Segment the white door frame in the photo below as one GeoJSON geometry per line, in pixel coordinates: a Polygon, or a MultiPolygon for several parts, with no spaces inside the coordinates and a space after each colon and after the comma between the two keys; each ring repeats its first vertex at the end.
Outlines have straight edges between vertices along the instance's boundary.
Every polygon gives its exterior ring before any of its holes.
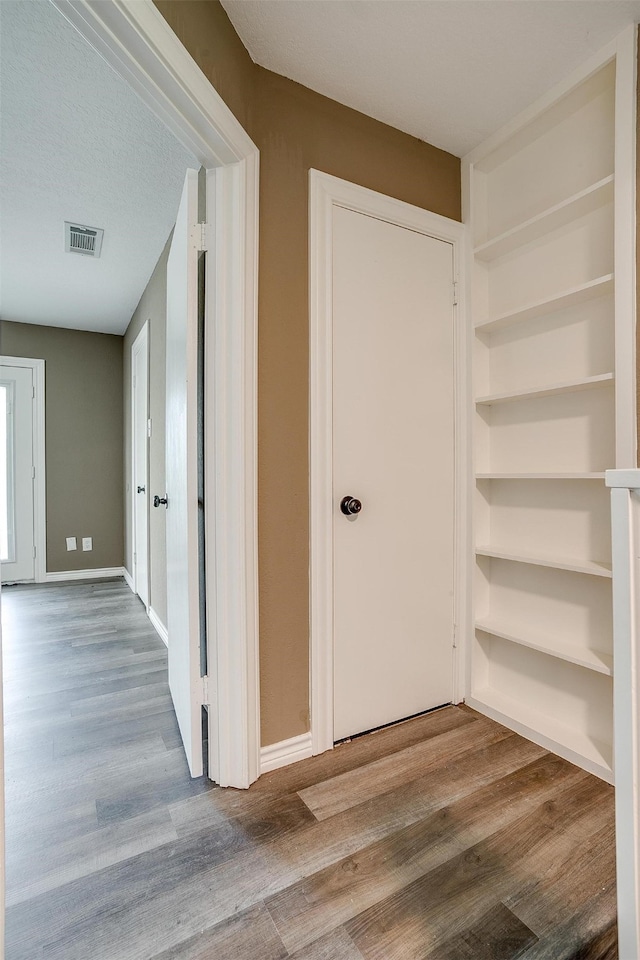
{"type": "Polygon", "coordinates": [[[1,355],[0,361],[2,365],[32,369],[34,387],[33,412],[33,461],[35,469],[34,488],[34,544],[35,548],[34,573],[35,582],[43,582],[47,579],[46,572],[46,471],[45,448],[45,360],[1,355]]]}
{"type": "Polygon", "coordinates": [[[136,534],[138,506],[135,457],[136,453],[136,435],[135,431],[136,411],[136,404],[139,397],[135,388],[135,357],[137,353],[144,353],[147,370],[147,393],[145,399],[145,420],[147,427],[145,434],[145,485],[146,489],[145,510],[146,549],[147,553],[146,572],[146,598],[145,607],[148,614],[150,607],[149,532],[149,511],[148,507],[150,502],[148,448],[149,393],[148,388],[149,364],[149,321],[145,320],[130,349],[130,374],[131,458],[130,495],[131,512],[132,552],[131,560],[132,566],[131,574],[134,592],[139,596],[138,567],[136,561],[138,543],[136,534]]]}
{"type": "Polygon", "coordinates": [[[211,244],[214,254],[208,258],[207,273],[213,302],[209,301],[205,377],[210,392],[205,407],[214,414],[206,419],[205,454],[207,525],[207,594],[210,709],[216,713],[212,727],[218,731],[218,744],[209,744],[217,783],[223,786],[247,787],[259,776],[259,715],[256,463],[256,362],[259,151],[154,5],[152,0],[51,0],[60,11],[209,171],[215,170],[216,199],[211,244]]]}
{"type": "MultiPolygon", "coordinates": [[[[463,635],[468,615],[469,551],[469,520],[468,473],[470,461],[469,413],[470,403],[466,372],[467,368],[468,334],[465,322],[463,269],[465,228],[463,224],[315,170],[310,170],[309,248],[310,252],[310,669],[312,751],[315,755],[333,747],[333,516],[332,489],[333,464],[332,421],[332,237],[333,206],[340,206],[451,243],[454,257],[454,280],[457,285],[457,304],[454,309],[455,397],[455,471],[454,626],[456,639],[463,635]]],[[[460,645],[454,649],[453,696],[455,702],[462,700],[464,671],[460,645]]]]}

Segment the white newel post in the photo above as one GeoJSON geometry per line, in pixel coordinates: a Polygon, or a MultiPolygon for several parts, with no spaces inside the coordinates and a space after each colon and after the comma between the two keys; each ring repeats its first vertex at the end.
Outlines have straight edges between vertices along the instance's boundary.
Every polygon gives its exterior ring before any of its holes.
{"type": "Polygon", "coordinates": [[[610,470],[606,472],[606,485],[611,488],[614,647],[614,753],[619,957],[624,960],[640,957],[640,652],[637,645],[640,632],[640,469],[627,470],[610,470]]]}

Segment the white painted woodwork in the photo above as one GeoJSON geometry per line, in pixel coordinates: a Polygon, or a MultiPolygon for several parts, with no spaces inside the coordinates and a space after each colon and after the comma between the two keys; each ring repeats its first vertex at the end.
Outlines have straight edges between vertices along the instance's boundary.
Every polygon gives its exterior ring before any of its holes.
{"type": "Polygon", "coordinates": [[[1,563],[1,578],[3,583],[35,579],[34,468],[34,447],[33,424],[34,386],[33,370],[29,368],[0,365],[0,384],[6,389],[6,447],[1,463],[6,464],[9,546],[9,557],[1,563]]]}
{"type": "Polygon", "coordinates": [[[474,518],[476,573],[473,589],[475,630],[471,636],[467,702],[611,782],[613,778],[613,709],[619,659],[613,657],[612,590],[616,590],[616,562],[612,571],[611,524],[604,472],[635,464],[635,434],[633,238],[629,211],[635,209],[633,165],[634,156],[635,32],[630,30],[596,59],[465,159],[465,195],[472,239],[470,252],[475,412],[474,447],[475,471],[474,518]]]}
{"type": "MultiPolygon", "coordinates": [[[[333,546],[335,511],[333,456],[333,315],[334,211],[347,210],[449,244],[452,255],[456,292],[451,314],[453,328],[455,411],[453,492],[457,521],[454,525],[454,589],[453,606],[458,631],[466,631],[470,618],[471,541],[470,536],[471,499],[467,478],[471,469],[470,424],[467,413],[471,405],[469,382],[470,330],[463,324],[466,290],[464,260],[461,254],[466,232],[462,224],[318,171],[310,170],[310,179],[310,584],[311,670],[311,719],[312,747],[314,755],[332,748],[334,741],[334,593],[333,546]]],[[[464,696],[465,652],[458,644],[453,657],[453,698],[457,703],[464,696]]]]}
{"type": "Polygon", "coordinates": [[[167,616],[169,685],[191,774],[199,777],[203,772],[201,718],[202,686],[200,670],[199,582],[197,458],[197,344],[198,306],[198,251],[196,241],[198,217],[198,171],[188,169],[167,263],[166,378],[166,494],[168,500],[166,530],[167,556],[167,616]]]}
{"type": "Polygon", "coordinates": [[[209,775],[222,786],[247,787],[260,775],[260,745],[257,553],[257,365],[256,361],[259,151],[151,0],[140,0],[126,5],[117,0],[51,0],[61,12],[164,123],[207,170],[207,193],[213,180],[216,199],[210,233],[215,245],[207,259],[208,292],[206,308],[208,329],[213,332],[205,345],[207,408],[216,412],[205,421],[207,596],[207,637],[209,662],[215,665],[209,684],[209,718],[217,737],[209,739],[209,775]]]}
{"type": "Polygon", "coordinates": [[[149,491],[148,452],[148,419],[149,411],[148,388],[148,322],[145,322],[131,348],[132,446],[132,471],[131,494],[133,521],[133,569],[134,589],[146,607],[149,608],[148,517],[149,505],[151,501],[149,491]]]}
{"type": "Polygon", "coordinates": [[[335,207],[333,225],[333,492],[334,514],[334,738],[338,740],[451,701],[453,672],[454,510],[454,395],[453,250],[450,244],[344,208],[335,207]],[[364,506],[358,518],[348,519],[339,510],[340,499],[347,494],[360,498],[364,506]]]}
{"type": "Polygon", "coordinates": [[[613,292],[613,274],[608,274],[596,279],[518,308],[513,312],[483,320],[478,320],[475,325],[476,329],[480,332],[488,332],[508,326],[547,315],[571,306],[584,303],[592,299],[613,292]]]}
{"type": "Polygon", "coordinates": [[[640,469],[607,471],[606,483],[611,490],[614,577],[613,590],[614,651],[616,668],[614,683],[615,768],[616,774],[616,843],[618,910],[618,949],[620,958],[640,956],[640,659],[638,645],[640,612],[640,469]]]}

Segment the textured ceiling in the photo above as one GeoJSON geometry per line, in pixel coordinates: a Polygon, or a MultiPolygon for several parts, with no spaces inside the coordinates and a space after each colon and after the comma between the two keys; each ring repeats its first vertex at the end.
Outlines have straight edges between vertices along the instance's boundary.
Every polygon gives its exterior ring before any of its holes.
{"type": "Polygon", "coordinates": [[[640,20],[640,0],[222,0],[223,6],[255,62],[338,101],[461,157],[573,70],[632,22],[640,20]]]}
{"type": "Polygon", "coordinates": [[[47,0],[1,0],[0,5],[0,84],[1,90],[0,243],[0,317],[11,320],[114,333],[125,331],[174,223],[186,167],[200,165],[47,0]],[[105,228],[101,259],[64,253],[64,220],[105,228]]]}

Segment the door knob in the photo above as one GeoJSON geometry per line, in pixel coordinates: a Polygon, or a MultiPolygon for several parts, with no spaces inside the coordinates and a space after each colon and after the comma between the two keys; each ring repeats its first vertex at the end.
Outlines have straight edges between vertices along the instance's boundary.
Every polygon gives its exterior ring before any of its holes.
{"type": "Polygon", "coordinates": [[[160,504],[164,504],[166,508],[168,501],[166,496],[162,498],[157,495],[154,496],[153,504],[156,508],[160,506],[160,504]]]}
{"type": "Polygon", "coordinates": [[[137,488],[137,492],[140,493],[144,493],[147,487],[138,485],[137,488]]]}
{"type": "Polygon", "coordinates": [[[340,503],[340,509],[343,514],[347,516],[353,516],[359,514],[362,508],[362,504],[361,501],[351,496],[345,496],[340,503]]]}

